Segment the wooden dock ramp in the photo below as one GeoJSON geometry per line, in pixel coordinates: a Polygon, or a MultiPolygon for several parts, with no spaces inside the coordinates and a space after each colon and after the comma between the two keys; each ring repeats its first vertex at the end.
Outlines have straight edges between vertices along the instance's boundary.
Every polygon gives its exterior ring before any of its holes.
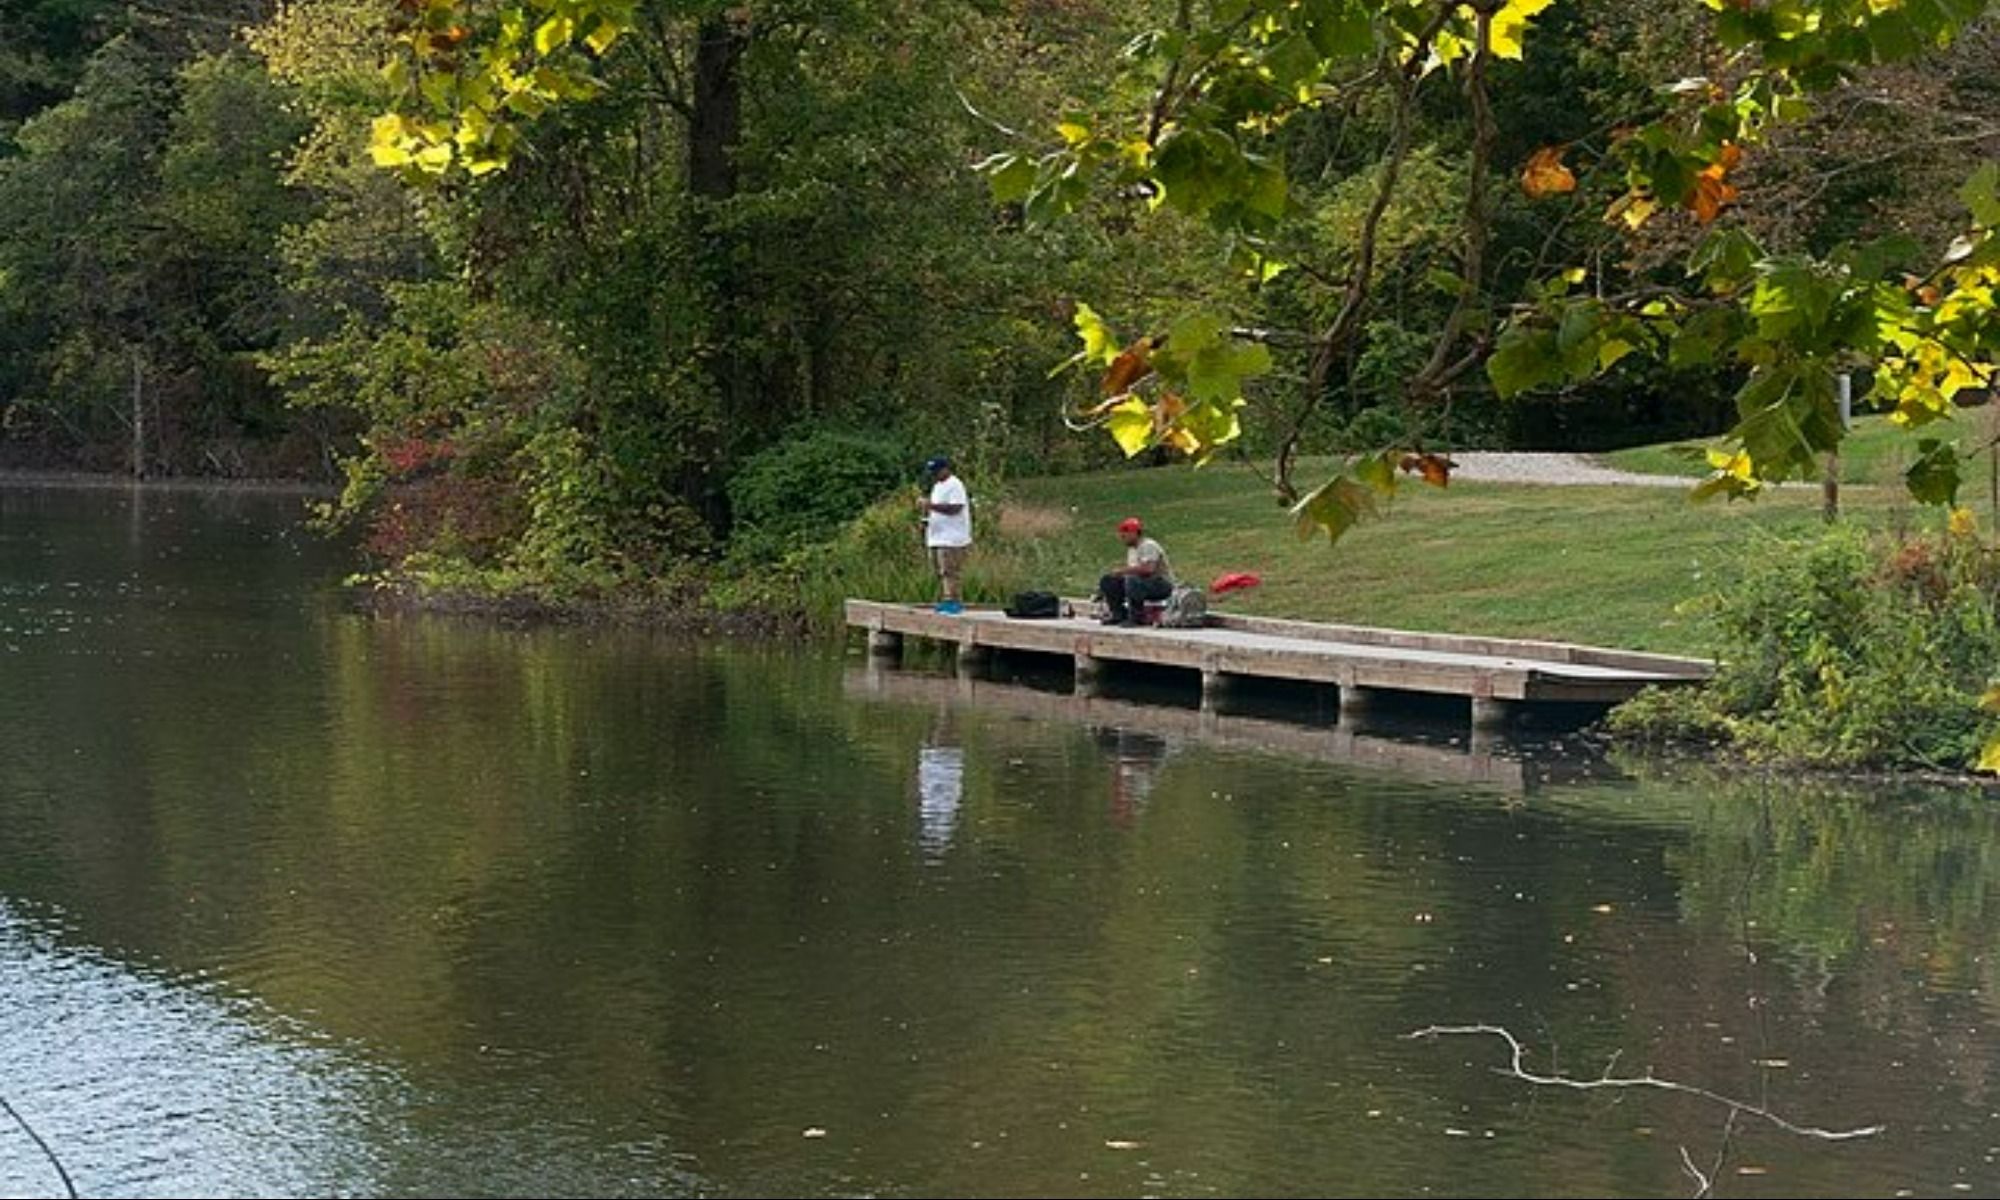
{"type": "Polygon", "coordinates": [[[1080,689],[1087,690],[1106,664],[1125,662],[1199,672],[1205,696],[1215,696],[1243,677],[1335,684],[1343,712],[1362,710],[1398,692],[1466,697],[1475,726],[1505,725],[1526,706],[1550,703],[1615,704],[1649,686],[1686,684],[1707,679],[1714,669],[1709,661],[1549,642],[1465,636],[1240,616],[1212,616],[1204,629],[1105,627],[1084,618],[1016,620],[995,609],[969,608],[957,615],[939,614],[927,606],[848,600],[845,611],[847,625],[867,631],[872,652],[898,653],[906,636],[955,646],[962,661],[974,661],[995,651],[1058,655],[1072,659],[1080,689]]]}

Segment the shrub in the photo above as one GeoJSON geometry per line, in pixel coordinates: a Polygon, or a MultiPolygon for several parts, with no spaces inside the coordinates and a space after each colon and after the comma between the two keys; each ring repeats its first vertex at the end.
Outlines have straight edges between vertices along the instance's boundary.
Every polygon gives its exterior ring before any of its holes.
{"type": "Polygon", "coordinates": [[[1702,689],[1650,694],[1613,713],[1612,730],[1629,738],[1727,740],[1752,756],[1833,766],[1921,766],[1963,768],[1975,763],[1993,720],[1980,707],[1981,694],[2000,665],[2000,620],[1995,620],[2000,573],[1994,554],[1968,533],[1889,537],[1842,529],[1808,541],[1781,543],[1745,559],[1733,578],[1697,605],[1711,630],[1720,665],[1713,683],[1702,689]]]}
{"type": "Polygon", "coordinates": [[[916,469],[899,447],[857,434],[820,431],[766,449],[746,460],[726,488],[735,524],[731,548],[741,557],[769,559],[828,538],[863,511],[901,485],[916,483],[916,469]]]}

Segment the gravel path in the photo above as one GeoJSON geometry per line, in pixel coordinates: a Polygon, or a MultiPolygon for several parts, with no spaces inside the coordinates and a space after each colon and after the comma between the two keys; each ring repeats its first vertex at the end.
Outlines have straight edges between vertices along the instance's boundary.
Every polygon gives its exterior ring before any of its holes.
{"type": "Polygon", "coordinates": [[[1463,452],[1449,455],[1457,465],[1452,478],[1466,481],[1578,486],[1643,486],[1687,489],[1697,481],[1685,477],[1645,474],[1623,471],[1604,466],[1585,455],[1570,453],[1488,452],[1463,452]]]}

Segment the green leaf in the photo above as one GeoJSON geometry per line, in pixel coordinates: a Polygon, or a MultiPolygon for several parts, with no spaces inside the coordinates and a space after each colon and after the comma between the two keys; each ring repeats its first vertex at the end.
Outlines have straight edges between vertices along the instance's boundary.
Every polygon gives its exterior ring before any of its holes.
{"type": "Polygon", "coordinates": [[[1195,438],[1201,445],[1196,461],[1203,461],[1216,450],[1241,436],[1240,411],[1244,401],[1238,400],[1198,403],[1180,416],[1178,424],[1195,438]]]}
{"type": "Polygon", "coordinates": [[[1036,164],[1024,155],[1008,153],[997,155],[987,160],[978,168],[988,175],[993,200],[999,204],[1019,203],[1025,200],[1033,189],[1037,178],[1036,164]]]}
{"type": "Polygon", "coordinates": [[[1921,503],[1936,505],[1954,505],[1961,484],[1960,461],[1955,443],[1935,438],[1923,438],[1918,441],[1918,456],[1905,473],[1905,482],[1910,495],[1921,503]]]}
{"type": "MultiPolygon", "coordinates": [[[[1745,231],[1734,227],[1715,230],[1704,237],[1691,259],[1690,274],[1702,276],[1707,287],[1714,292],[1730,291],[1751,280],[1756,264],[1764,257],[1762,247],[1745,231]]],[[[1679,192],[1666,192],[1675,196],[1679,192]]]]}
{"type": "Polygon", "coordinates": [[[1350,469],[1355,480],[1381,495],[1391,495],[1396,491],[1397,481],[1393,456],[1388,453],[1377,453],[1362,456],[1353,462],[1350,469]]]}
{"type": "Polygon", "coordinates": [[[1187,361],[1194,355],[1218,343],[1225,325],[1222,318],[1212,313],[1198,312],[1181,318],[1169,327],[1166,342],[1169,360],[1187,361]]]}
{"type": "Polygon", "coordinates": [[[1346,59],[1365,57],[1375,50],[1375,37],[1368,11],[1353,0],[1308,0],[1306,7],[1307,33],[1315,49],[1327,57],[1346,59]]]}
{"type": "Polygon", "coordinates": [[[1235,141],[1214,129],[1181,129],[1163,140],[1154,158],[1154,178],[1163,190],[1167,204],[1198,218],[1236,196],[1248,170],[1235,141]]]}
{"type": "Polygon", "coordinates": [[[1431,267],[1425,274],[1426,281],[1446,295],[1455,298],[1468,291],[1466,282],[1462,276],[1448,269],[1441,267],[1431,267]]]}
{"type": "Polygon", "coordinates": [[[1301,540],[1308,540],[1323,530],[1331,541],[1336,541],[1363,518],[1376,512],[1376,493],[1344,475],[1337,475],[1326,484],[1303,497],[1291,510],[1295,523],[1295,531],[1301,540]]]}
{"type": "Polygon", "coordinates": [[[1723,346],[1730,341],[1734,333],[1734,312],[1728,309],[1716,308],[1703,310],[1690,319],[1670,341],[1668,353],[1669,366],[1678,369],[1707,365],[1716,360],[1723,346]]]}
{"type": "MultiPolygon", "coordinates": [[[[1217,402],[1231,401],[1240,397],[1244,379],[1268,373],[1272,359],[1266,346],[1255,343],[1224,343],[1207,345],[1187,361],[1186,379],[1189,391],[1197,400],[1217,402]]],[[[1175,344],[1171,337],[1168,345],[1175,344]]]]}
{"type": "Polygon", "coordinates": [[[1978,224],[1987,228],[2000,227],[2000,163],[1989,160],[1970,176],[1962,186],[1958,194],[1978,224]]]}
{"type": "Polygon", "coordinates": [[[1505,399],[1560,380],[1564,370],[1554,330],[1515,323],[1504,331],[1487,363],[1488,376],[1498,394],[1505,399]]]}
{"type": "Polygon", "coordinates": [[[1289,193],[1287,177],[1282,167],[1268,162],[1252,160],[1249,187],[1244,202],[1251,211],[1276,220],[1286,214],[1289,193]]]}
{"type": "Polygon", "coordinates": [[[1279,40],[1263,54],[1263,65],[1271,74],[1274,83],[1280,87],[1291,88],[1308,81],[1321,72],[1322,56],[1307,36],[1294,35],[1279,40]]]}

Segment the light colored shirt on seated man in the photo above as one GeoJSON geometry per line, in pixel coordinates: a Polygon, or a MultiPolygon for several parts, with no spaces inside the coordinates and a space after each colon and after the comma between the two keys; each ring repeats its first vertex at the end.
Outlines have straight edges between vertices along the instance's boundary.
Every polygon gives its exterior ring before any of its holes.
{"type": "Polygon", "coordinates": [[[1153,576],[1170,582],[1172,578],[1169,561],[1161,545],[1151,537],[1144,537],[1127,549],[1126,565],[1132,569],[1146,563],[1154,564],[1153,576]]]}
{"type": "Polygon", "coordinates": [[[959,511],[949,514],[935,511],[929,512],[926,528],[926,545],[932,547],[950,547],[969,546],[972,541],[972,527],[969,500],[963,481],[955,475],[933,485],[929,498],[932,505],[947,504],[959,506],[959,511]]]}

